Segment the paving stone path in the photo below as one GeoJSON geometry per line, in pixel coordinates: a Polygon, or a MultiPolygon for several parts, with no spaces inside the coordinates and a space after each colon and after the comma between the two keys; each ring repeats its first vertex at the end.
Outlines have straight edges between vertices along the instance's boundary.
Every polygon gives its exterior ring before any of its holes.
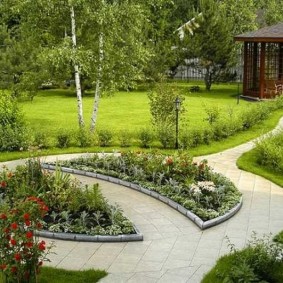
{"type": "MultiPolygon", "coordinates": [[[[116,243],[92,243],[55,240],[56,247],[52,250],[57,254],[50,254],[51,261],[50,265],[68,269],[79,269],[98,268],[107,270],[109,275],[100,281],[104,283],[112,282],[116,283],[123,282],[143,283],[160,282],[180,283],[184,282],[199,283],[204,275],[215,263],[220,256],[228,252],[226,235],[237,248],[244,247],[254,230],[259,235],[271,233],[275,234],[283,229],[283,189],[259,176],[240,170],[236,166],[236,161],[239,156],[253,147],[253,141],[219,153],[197,158],[195,160],[207,159],[210,165],[214,170],[223,174],[233,181],[243,194],[243,207],[233,218],[217,226],[202,231],[188,219],[168,206],[148,196],[118,185],[86,177],[75,176],[86,184],[99,183],[102,191],[110,203],[118,203],[122,208],[127,216],[133,221],[144,236],[144,241],[140,242],[116,243]]],[[[51,161],[58,159],[70,159],[78,154],[45,157],[44,160],[51,161]]],[[[1,163],[13,168],[24,161],[13,161],[1,163]]],[[[283,127],[283,117],[277,128],[283,127]]]]}

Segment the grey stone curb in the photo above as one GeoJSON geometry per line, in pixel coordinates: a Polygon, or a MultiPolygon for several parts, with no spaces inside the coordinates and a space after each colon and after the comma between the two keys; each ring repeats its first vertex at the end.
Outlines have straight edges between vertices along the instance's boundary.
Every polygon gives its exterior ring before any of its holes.
{"type": "MultiPolygon", "coordinates": [[[[163,202],[181,213],[195,223],[199,228],[203,230],[217,225],[227,220],[233,216],[239,211],[241,207],[243,202],[243,198],[241,197],[240,201],[236,206],[231,209],[225,214],[216,218],[206,221],[204,221],[194,213],[172,200],[155,192],[142,187],[140,185],[121,180],[117,178],[110,177],[105,175],[88,172],[82,170],[72,169],[65,167],[61,167],[61,170],[64,172],[72,173],[80,175],[88,176],[104,180],[121,185],[125,186],[143,193],[163,202]]],[[[50,165],[42,162],[42,168],[51,170],[55,170],[57,166],[50,165]]]]}
{"type": "Polygon", "coordinates": [[[65,240],[75,241],[88,242],[122,242],[139,241],[143,241],[143,236],[135,226],[134,227],[134,228],[137,234],[124,234],[115,236],[107,235],[89,235],[83,234],[67,233],[44,231],[46,230],[40,231],[36,231],[35,233],[37,236],[54,239],[65,240]]]}

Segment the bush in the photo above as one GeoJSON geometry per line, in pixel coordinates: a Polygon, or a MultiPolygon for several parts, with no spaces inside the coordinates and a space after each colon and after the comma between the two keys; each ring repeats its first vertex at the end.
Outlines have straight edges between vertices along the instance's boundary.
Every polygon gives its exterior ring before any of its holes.
{"type": "Polygon", "coordinates": [[[76,139],[79,146],[80,147],[87,147],[91,146],[92,142],[92,137],[90,132],[84,128],[80,128],[77,133],[76,135],[76,139]]]}
{"type": "Polygon", "coordinates": [[[36,132],[34,136],[34,138],[33,145],[38,147],[39,148],[48,148],[49,146],[49,142],[48,135],[44,132],[36,132]]]}
{"type": "Polygon", "coordinates": [[[110,146],[113,136],[113,135],[112,131],[111,131],[107,129],[102,129],[104,130],[100,130],[97,132],[99,145],[102,147],[105,147],[110,146]]]}
{"type": "Polygon", "coordinates": [[[283,172],[283,133],[281,133],[277,135],[271,135],[267,138],[261,140],[257,142],[256,149],[257,162],[258,164],[266,166],[272,170],[274,170],[277,172],[283,172]]]}
{"type": "Polygon", "coordinates": [[[58,131],[57,136],[57,146],[60,148],[64,148],[69,147],[71,140],[71,132],[67,131],[63,129],[62,129],[58,131]]]}
{"type": "Polygon", "coordinates": [[[2,93],[0,97],[0,151],[12,151],[16,150],[25,149],[29,146],[30,142],[30,135],[26,126],[23,115],[19,109],[16,100],[6,93],[2,93]]]}
{"type": "Polygon", "coordinates": [[[142,128],[138,133],[138,138],[140,141],[141,146],[142,148],[146,148],[150,147],[150,143],[153,141],[154,135],[151,129],[149,128],[142,128]]]}
{"type": "Polygon", "coordinates": [[[174,127],[171,125],[167,124],[163,123],[165,124],[161,124],[156,127],[157,137],[161,144],[163,148],[173,148],[174,146],[175,136],[174,127]]]}
{"type": "Polygon", "coordinates": [[[242,250],[236,250],[234,246],[230,244],[232,254],[224,256],[218,260],[215,267],[206,275],[202,281],[203,283],[237,282],[283,282],[283,253],[282,246],[270,241],[270,237],[265,237],[261,239],[257,239],[255,233],[249,243],[248,247],[242,250]]]}
{"type": "Polygon", "coordinates": [[[131,145],[132,133],[127,130],[121,130],[119,133],[118,138],[120,142],[121,147],[129,147],[131,145]]]}

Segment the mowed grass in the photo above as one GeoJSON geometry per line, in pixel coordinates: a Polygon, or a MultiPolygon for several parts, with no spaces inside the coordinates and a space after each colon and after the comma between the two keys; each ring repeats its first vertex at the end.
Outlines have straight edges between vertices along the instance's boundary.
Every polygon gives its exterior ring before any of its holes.
{"type": "MultiPolygon", "coordinates": [[[[38,277],[38,283],[70,283],[89,282],[94,283],[99,281],[99,280],[107,275],[107,272],[106,272],[102,270],[96,270],[92,269],[80,271],[68,270],[50,267],[42,267],[40,271],[40,273],[38,277]]],[[[0,274],[0,282],[6,282],[3,277],[4,276],[0,274]]]]}
{"type": "Polygon", "coordinates": [[[258,157],[255,149],[252,150],[243,154],[237,161],[237,166],[241,169],[255,174],[263,177],[282,187],[283,187],[283,177],[281,173],[277,172],[276,172],[265,166],[263,166],[259,165],[257,161],[258,157]]]}
{"type": "MultiPolygon", "coordinates": [[[[34,132],[45,132],[54,140],[57,132],[63,129],[73,131],[78,130],[77,113],[77,105],[76,96],[74,90],[49,90],[47,91],[42,91],[35,97],[33,102],[25,101],[20,104],[25,114],[25,118],[34,132]]],[[[209,124],[205,119],[206,115],[205,110],[205,104],[209,107],[216,107],[220,108],[222,112],[231,111],[238,112],[248,107],[257,102],[249,102],[242,100],[237,103],[238,84],[224,84],[214,85],[210,92],[204,90],[204,86],[202,82],[183,83],[177,83],[178,90],[186,97],[184,103],[186,111],[181,124],[181,132],[185,127],[182,125],[186,124],[186,129],[197,129],[209,124]],[[193,85],[199,85],[202,91],[195,93],[190,93],[189,88],[193,85]]],[[[149,107],[148,91],[121,92],[121,91],[112,96],[101,97],[98,116],[97,129],[110,129],[115,132],[125,129],[135,133],[141,129],[151,125],[150,120],[151,119],[149,107]]],[[[281,116],[283,116],[283,110],[278,110],[271,114],[269,118],[248,130],[241,132],[236,135],[220,141],[214,141],[207,145],[202,145],[188,150],[192,156],[196,156],[205,155],[221,151],[236,146],[259,136],[274,128],[281,116]]],[[[69,153],[94,152],[107,152],[129,150],[140,150],[138,141],[134,141],[131,147],[125,148],[121,148],[118,141],[109,147],[103,148],[96,146],[82,148],[74,146],[67,148],[60,148],[52,147],[45,150],[35,153],[27,151],[21,152],[2,152],[0,155],[0,162],[30,157],[36,155],[51,155],[69,153]]],[[[83,99],[84,115],[86,126],[89,127],[93,101],[93,93],[88,93],[83,99]]],[[[170,154],[175,150],[161,149],[163,153],[170,154]]],[[[152,146],[153,148],[160,147],[155,141],[152,146]]]]}
{"type": "MultiPolygon", "coordinates": [[[[77,111],[77,102],[74,90],[47,90],[45,91],[40,91],[38,95],[34,98],[33,102],[27,101],[21,103],[26,118],[32,128],[37,131],[46,131],[52,135],[59,129],[77,130],[78,126],[77,111]]],[[[114,131],[118,131],[124,129],[135,131],[150,125],[151,116],[149,106],[148,91],[138,91],[126,92],[120,91],[111,96],[103,96],[100,101],[97,124],[98,129],[108,128],[114,131]]],[[[177,86],[180,92],[184,92],[185,99],[184,104],[186,111],[183,117],[183,121],[189,128],[198,128],[207,123],[204,119],[206,115],[204,109],[205,105],[210,107],[215,106],[219,107],[223,111],[227,111],[232,108],[235,112],[246,107],[252,102],[241,101],[237,106],[237,84],[214,85],[210,92],[204,90],[204,86],[201,82],[196,84],[201,86],[201,91],[196,93],[189,93],[189,86],[195,83],[179,83],[177,86]]],[[[88,93],[83,99],[84,118],[87,128],[90,124],[90,120],[93,104],[93,97],[92,93],[88,93]]]]}

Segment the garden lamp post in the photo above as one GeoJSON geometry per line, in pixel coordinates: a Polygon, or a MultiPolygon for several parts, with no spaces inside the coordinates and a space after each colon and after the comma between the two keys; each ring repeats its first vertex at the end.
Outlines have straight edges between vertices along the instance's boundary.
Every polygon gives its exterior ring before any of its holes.
{"type": "Polygon", "coordinates": [[[179,127],[179,113],[181,106],[181,101],[179,97],[177,96],[174,102],[175,106],[176,116],[176,134],[175,149],[178,149],[179,147],[178,141],[179,127]]]}

